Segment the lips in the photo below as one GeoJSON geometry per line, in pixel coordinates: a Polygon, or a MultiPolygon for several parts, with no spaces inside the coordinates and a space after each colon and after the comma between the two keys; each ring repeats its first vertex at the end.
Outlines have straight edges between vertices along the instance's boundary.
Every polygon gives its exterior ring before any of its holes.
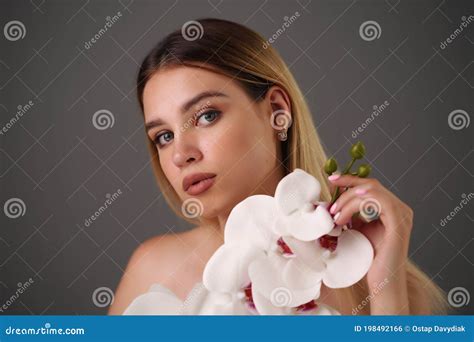
{"type": "MultiPolygon", "coordinates": [[[[197,185],[200,185],[204,183],[200,181],[205,181],[206,184],[208,184],[212,185],[213,182],[207,181],[207,179],[213,179],[217,175],[213,173],[197,173],[186,176],[185,178],[184,178],[182,183],[183,189],[186,192],[192,188],[196,188],[197,185]]],[[[204,189],[205,190],[208,188],[204,189]]]]}

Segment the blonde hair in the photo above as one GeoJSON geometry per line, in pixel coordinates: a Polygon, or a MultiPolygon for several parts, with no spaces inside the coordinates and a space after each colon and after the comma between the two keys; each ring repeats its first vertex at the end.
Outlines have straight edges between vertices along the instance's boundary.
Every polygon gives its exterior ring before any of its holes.
{"type": "MultiPolygon", "coordinates": [[[[323,166],[327,158],[320,141],[309,109],[303,95],[292,74],[278,52],[257,33],[240,24],[224,20],[214,19],[201,19],[196,29],[201,30],[202,38],[193,40],[187,38],[185,33],[178,29],[164,38],[145,58],[138,73],[137,84],[138,99],[143,112],[143,93],[146,83],[154,73],[163,68],[184,65],[204,68],[227,76],[239,83],[249,96],[256,101],[260,101],[271,86],[277,85],[286,91],[291,101],[292,124],[288,131],[288,138],[282,145],[282,162],[285,167],[285,175],[297,168],[301,168],[319,180],[322,187],[321,198],[326,201],[330,201],[330,192],[323,166]]],[[[447,306],[444,293],[430,278],[408,259],[406,265],[410,313],[415,314],[444,314],[447,306]],[[421,311],[424,304],[419,300],[424,297],[428,298],[429,304],[428,312],[421,311]]],[[[157,181],[168,204],[178,216],[194,224],[203,223],[184,216],[181,209],[182,202],[161,169],[159,158],[154,142],[148,138],[149,149],[152,156],[152,164],[157,181]]],[[[368,293],[365,278],[349,288],[335,290],[340,301],[350,302],[353,308],[358,307],[372,295],[368,293]]],[[[370,314],[369,306],[365,304],[357,313],[370,314]]]]}

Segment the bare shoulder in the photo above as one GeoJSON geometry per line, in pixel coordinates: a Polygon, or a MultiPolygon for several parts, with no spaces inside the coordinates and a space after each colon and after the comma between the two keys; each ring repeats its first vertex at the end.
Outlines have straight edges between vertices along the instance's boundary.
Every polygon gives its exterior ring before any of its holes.
{"type": "Polygon", "coordinates": [[[149,239],[140,244],[135,250],[131,256],[121,280],[115,292],[114,300],[109,310],[109,315],[120,315],[137,296],[147,292],[152,284],[158,283],[171,288],[173,280],[172,274],[175,266],[181,258],[183,246],[179,239],[187,239],[187,233],[179,234],[168,234],[156,236],[149,239]]]}

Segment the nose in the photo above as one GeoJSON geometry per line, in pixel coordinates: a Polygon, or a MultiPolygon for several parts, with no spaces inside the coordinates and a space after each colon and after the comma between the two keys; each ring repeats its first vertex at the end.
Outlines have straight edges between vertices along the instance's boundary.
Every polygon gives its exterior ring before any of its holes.
{"type": "Polygon", "coordinates": [[[194,162],[198,161],[202,159],[202,154],[197,146],[196,141],[194,141],[191,135],[183,134],[175,136],[173,144],[173,162],[177,167],[182,168],[194,162]]]}

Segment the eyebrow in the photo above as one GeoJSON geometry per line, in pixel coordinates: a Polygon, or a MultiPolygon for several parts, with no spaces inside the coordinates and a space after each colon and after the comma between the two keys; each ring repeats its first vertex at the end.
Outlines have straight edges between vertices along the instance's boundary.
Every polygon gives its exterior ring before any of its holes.
{"type": "MultiPolygon", "coordinates": [[[[218,91],[205,91],[198,94],[183,104],[180,109],[181,113],[183,113],[187,112],[190,108],[204,99],[210,97],[227,97],[229,96],[225,94],[218,91]]],[[[162,125],[165,123],[160,119],[156,119],[148,122],[145,126],[148,132],[151,128],[162,125]]]]}

